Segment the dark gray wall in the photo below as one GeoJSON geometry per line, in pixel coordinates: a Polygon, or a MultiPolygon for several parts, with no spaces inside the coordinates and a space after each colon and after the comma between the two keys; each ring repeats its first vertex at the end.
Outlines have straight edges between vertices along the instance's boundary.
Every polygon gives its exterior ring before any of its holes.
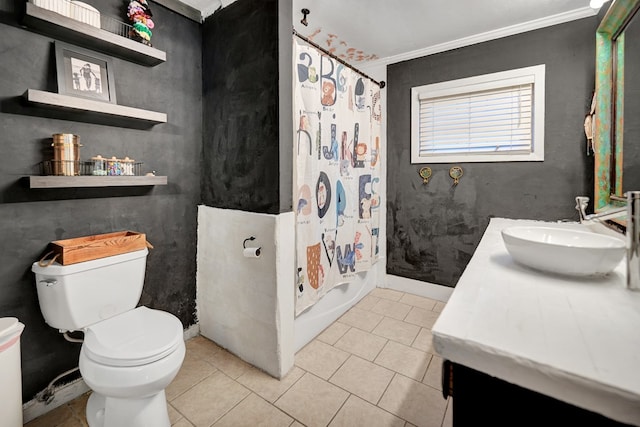
{"type": "MultiPolygon", "coordinates": [[[[280,212],[280,184],[279,105],[278,0],[240,0],[219,11],[205,21],[203,28],[203,115],[204,131],[202,183],[202,202],[209,206],[272,214],[280,212]]],[[[284,197],[292,198],[290,193],[284,197]]]]}
{"type": "Polygon", "coordinates": [[[640,17],[636,15],[625,31],[625,61],[624,102],[624,122],[623,191],[640,191],[640,120],[636,119],[640,116],[640,55],[638,49],[640,45],[640,17]]]}
{"type": "MultiPolygon", "coordinates": [[[[77,365],[80,345],[66,342],[57,331],[45,324],[39,307],[31,264],[42,256],[48,243],[54,240],[122,230],[134,230],[146,233],[148,240],[156,247],[149,253],[144,290],[140,304],[169,311],[179,317],[185,327],[195,323],[195,281],[196,211],[200,195],[200,163],[202,136],[202,90],[201,29],[200,25],[152,3],[155,25],[152,43],[167,54],[167,62],[152,68],[113,58],[118,104],[168,113],[168,122],[149,129],[141,129],[76,121],[73,114],[66,120],[49,117],[47,113],[23,105],[18,98],[29,88],[56,92],[53,38],[18,27],[18,19],[8,12],[0,15],[0,135],[3,149],[0,170],[0,316],[15,316],[26,325],[22,338],[23,400],[28,401],[60,373],[77,365]],[[99,154],[131,157],[144,162],[144,168],[168,176],[169,185],[146,188],[115,188],[30,190],[21,183],[20,178],[32,174],[34,165],[52,157],[49,148],[51,135],[58,132],[77,133],[81,138],[83,159],[99,154]]],[[[120,0],[96,0],[90,2],[105,14],[118,15],[127,3],[120,0]]]]}
{"type": "Polygon", "coordinates": [[[593,195],[593,158],[586,155],[583,121],[589,107],[594,85],[595,33],[599,20],[593,17],[395,64],[388,66],[388,166],[387,273],[448,286],[455,286],[474,251],[491,217],[522,218],[544,220],[576,219],[575,195],[593,195]],[[454,188],[447,172],[452,164],[427,164],[434,170],[429,185],[423,185],[418,171],[423,165],[410,165],[410,87],[535,65],[546,64],[545,162],[477,163],[461,163],[464,173],[459,185],[454,188]]]}
{"type": "Polygon", "coordinates": [[[291,0],[278,0],[278,49],[279,71],[279,100],[278,104],[279,116],[279,170],[280,192],[279,196],[280,212],[292,212],[293,186],[293,110],[293,51],[291,42],[293,5],[291,0]]]}

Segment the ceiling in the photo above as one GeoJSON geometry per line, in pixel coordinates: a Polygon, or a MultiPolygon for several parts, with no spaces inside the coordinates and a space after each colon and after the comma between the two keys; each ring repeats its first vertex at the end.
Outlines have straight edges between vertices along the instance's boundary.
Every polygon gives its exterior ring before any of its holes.
{"type": "MultiPolygon", "coordinates": [[[[348,61],[355,62],[380,60],[389,63],[437,52],[517,33],[595,15],[597,11],[589,7],[589,0],[367,0],[293,0],[293,23],[295,30],[348,61]],[[303,7],[309,9],[308,26],[301,25],[303,7]]],[[[201,11],[204,17],[211,16],[220,6],[224,7],[236,0],[180,0],[201,11]]]]}

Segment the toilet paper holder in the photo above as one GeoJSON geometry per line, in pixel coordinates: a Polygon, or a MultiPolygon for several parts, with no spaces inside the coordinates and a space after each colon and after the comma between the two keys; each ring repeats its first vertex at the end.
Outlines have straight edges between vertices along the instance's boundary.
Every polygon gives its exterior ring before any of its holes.
{"type": "Polygon", "coordinates": [[[246,238],[243,242],[243,255],[244,257],[253,258],[258,258],[261,254],[261,247],[247,247],[247,242],[255,240],[255,236],[250,236],[252,237],[246,238]]]}

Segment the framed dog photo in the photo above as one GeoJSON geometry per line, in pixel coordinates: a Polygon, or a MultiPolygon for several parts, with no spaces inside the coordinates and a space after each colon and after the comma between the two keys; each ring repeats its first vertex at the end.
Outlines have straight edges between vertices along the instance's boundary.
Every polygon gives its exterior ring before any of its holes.
{"type": "Polygon", "coordinates": [[[71,45],[56,40],[55,47],[56,69],[57,73],[58,93],[61,94],[74,96],[103,101],[116,104],[115,82],[111,58],[71,45]]]}

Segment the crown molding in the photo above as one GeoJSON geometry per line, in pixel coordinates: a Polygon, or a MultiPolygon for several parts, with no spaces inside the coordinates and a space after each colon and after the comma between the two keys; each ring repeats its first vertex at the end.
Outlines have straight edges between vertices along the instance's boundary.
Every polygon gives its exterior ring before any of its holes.
{"type": "Polygon", "coordinates": [[[371,61],[362,62],[360,66],[372,67],[383,65],[388,65],[451,50],[505,37],[539,29],[584,18],[595,16],[599,12],[587,6],[585,7],[537,19],[466,37],[404,53],[371,61]]]}

